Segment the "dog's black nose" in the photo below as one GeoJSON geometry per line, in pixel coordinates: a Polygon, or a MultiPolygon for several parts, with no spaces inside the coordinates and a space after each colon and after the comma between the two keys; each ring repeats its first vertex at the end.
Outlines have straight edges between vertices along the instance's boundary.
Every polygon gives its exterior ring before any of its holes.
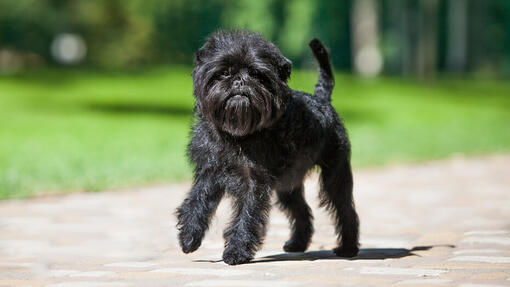
{"type": "Polygon", "coordinates": [[[237,75],[236,76],[233,83],[234,88],[238,88],[246,84],[247,81],[249,76],[248,75],[248,71],[245,69],[241,69],[237,75]]]}
{"type": "Polygon", "coordinates": [[[233,83],[233,87],[235,88],[239,88],[244,85],[244,80],[241,78],[237,78],[239,79],[235,79],[233,83]]]}

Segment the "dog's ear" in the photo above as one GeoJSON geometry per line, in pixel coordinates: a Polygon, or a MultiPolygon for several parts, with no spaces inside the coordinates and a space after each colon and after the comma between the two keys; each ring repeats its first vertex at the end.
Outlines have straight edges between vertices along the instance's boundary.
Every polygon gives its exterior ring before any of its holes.
{"type": "Polygon", "coordinates": [[[278,72],[280,77],[283,81],[287,81],[289,79],[291,72],[292,63],[290,60],[283,56],[280,56],[280,58],[278,62],[278,72]]]}
{"type": "Polygon", "coordinates": [[[194,55],[194,63],[195,65],[199,65],[203,63],[203,60],[206,53],[205,49],[201,48],[203,49],[198,50],[194,55]]]}

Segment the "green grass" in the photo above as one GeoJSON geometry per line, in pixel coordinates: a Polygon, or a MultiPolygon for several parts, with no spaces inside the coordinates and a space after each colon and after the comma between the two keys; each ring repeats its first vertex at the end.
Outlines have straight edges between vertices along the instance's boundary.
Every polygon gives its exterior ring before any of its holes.
{"type": "MultiPolygon", "coordinates": [[[[132,73],[111,73],[83,71],[47,71],[28,75],[0,78],[0,198],[15,198],[44,193],[66,192],[79,190],[94,191],[110,188],[136,186],[189,179],[191,169],[186,160],[185,149],[188,140],[193,102],[190,69],[183,66],[171,69],[132,73]]],[[[456,153],[472,155],[510,151],[510,83],[461,80],[444,80],[427,83],[395,79],[361,80],[347,75],[338,75],[333,104],[346,123],[353,145],[353,164],[358,167],[441,158],[456,153]]],[[[294,72],[290,87],[311,91],[316,80],[316,72],[294,72]]]]}

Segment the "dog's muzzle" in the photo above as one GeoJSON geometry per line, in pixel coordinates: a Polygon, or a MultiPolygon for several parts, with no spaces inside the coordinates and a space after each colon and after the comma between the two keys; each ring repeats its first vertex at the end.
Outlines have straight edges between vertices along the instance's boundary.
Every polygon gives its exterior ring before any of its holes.
{"type": "Polygon", "coordinates": [[[236,94],[227,99],[227,106],[246,106],[250,104],[249,98],[246,96],[242,94],[236,94]]]}

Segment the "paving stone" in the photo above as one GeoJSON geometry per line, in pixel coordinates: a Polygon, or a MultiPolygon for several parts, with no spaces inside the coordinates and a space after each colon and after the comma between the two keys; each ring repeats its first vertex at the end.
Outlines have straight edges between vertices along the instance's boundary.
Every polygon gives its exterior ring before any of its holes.
{"type": "Polygon", "coordinates": [[[121,279],[163,279],[164,282],[170,278],[179,276],[179,274],[164,273],[144,272],[117,272],[113,277],[121,279]]]}
{"type": "Polygon", "coordinates": [[[82,271],[74,270],[68,270],[62,269],[58,269],[56,270],[49,270],[50,277],[63,277],[68,276],[74,274],[80,273],[82,271]]]}
{"type": "Polygon", "coordinates": [[[236,280],[202,280],[204,281],[199,281],[187,283],[186,286],[222,287],[229,287],[231,286],[236,287],[240,286],[249,287],[265,287],[269,286],[274,287],[282,287],[299,286],[304,284],[297,282],[292,282],[280,281],[276,282],[272,281],[264,281],[256,280],[258,281],[236,280]]]}
{"type": "Polygon", "coordinates": [[[424,284],[429,285],[446,284],[452,282],[452,280],[446,279],[414,279],[412,280],[406,280],[400,281],[396,284],[402,285],[403,284],[407,285],[424,284]]]}
{"type": "Polygon", "coordinates": [[[510,231],[506,230],[479,230],[477,231],[469,231],[464,233],[464,235],[496,235],[509,234],[510,232],[510,231]]]}
{"type": "Polygon", "coordinates": [[[457,256],[459,257],[454,257],[447,260],[452,261],[460,261],[475,262],[496,263],[510,263],[510,257],[506,257],[486,256],[457,256]]]}
{"type": "Polygon", "coordinates": [[[197,268],[164,268],[162,269],[158,269],[150,271],[156,273],[169,273],[183,275],[210,276],[210,275],[222,277],[239,276],[246,275],[252,273],[252,271],[246,270],[231,270],[227,269],[197,268]]]}
{"type": "Polygon", "coordinates": [[[107,277],[115,274],[115,272],[109,271],[85,271],[87,272],[82,272],[70,274],[69,276],[72,277],[107,277]]]}
{"type": "Polygon", "coordinates": [[[251,286],[424,286],[508,286],[510,279],[510,204],[510,179],[507,175],[510,158],[509,154],[466,159],[460,158],[417,164],[355,170],[355,200],[361,223],[361,249],[357,257],[350,259],[336,257],[331,250],[336,244],[332,220],[327,211],[318,208],[318,174],[313,172],[305,182],[306,198],[313,210],[315,233],[308,251],[303,253],[284,253],[281,248],[290,235],[288,220],[281,211],[273,208],[264,245],[250,264],[230,267],[221,261],[224,243],[222,233],[231,217],[230,200],[221,203],[200,249],[189,255],[182,254],[178,243],[174,211],[191,186],[187,183],[96,193],[85,193],[0,202],[0,286],[82,287],[251,286]]]}
{"type": "Polygon", "coordinates": [[[482,280],[489,280],[504,279],[509,275],[510,270],[508,270],[509,272],[494,272],[477,274],[473,275],[470,277],[471,279],[482,280]]]}
{"type": "Polygon", "coordinates": [[[389,275],[399,275],[422,276],[439,276],[439,275],[447,272],[447,270],[431,269],[423,269],[405,268],[383,267],[363,267],[360,271],[361,274],[366,274],[389,275]]]}
{"type": "Polygon", "coordinates": [[[421,268],[431,268],[441,266],[448,269],[463,270],[497,270],[506,269],[510,268],[509,264],[484,263],[465,262],[453,261],[449,261],[445,259],[444,261],[439,261],[440,264],[435,263],[433,264],[419,264],[414,267],[421,268]]]}
{"type": "Polygon", "coordinates": [[[8,280],[0,279],[0,286],[13,286],[11,287],[25,286],[23,287],[31,286],[35,287],[44,286],[48,284],[51,284],[51,281],[31,280],[8,280]]]}
{"type": "Polygon", "coordinates": [[[509,252],[504,250],[490,249],[466,249],[464,250],[455,251],[452,253],[456,255],[473,254],[502,254],[505,252],[509,252]]]}
{"type": "Polygon", "coordinates": [[[29,268],[34,266],[34,263],[26,262],[0,262],[0,268],[29,268]]]}
{"type": "Polygon", "coordinates": [[[114,267],[133,268],[147,268],[156,266],[160,265],[158,263],[148,262],[116,262],[118,263],[114,263],[104,264],[105,267],[114,267]]]}
{"type": "Polygon", "coordinates": [[[46,287],[119,287],[130,286],[130,284],[118,282],[107,282],[87,281],[74,281],[72,282],[65,282],[47,285],[43,286],[46,287]]]}
{"type": "Polygon", "coordinates": [[[466,238],[461,241],[462,242],[474,244],[487,244],[506,245],[510,245],[510,238],[498,237],[469,237],[471,238],[466,238]]]}

